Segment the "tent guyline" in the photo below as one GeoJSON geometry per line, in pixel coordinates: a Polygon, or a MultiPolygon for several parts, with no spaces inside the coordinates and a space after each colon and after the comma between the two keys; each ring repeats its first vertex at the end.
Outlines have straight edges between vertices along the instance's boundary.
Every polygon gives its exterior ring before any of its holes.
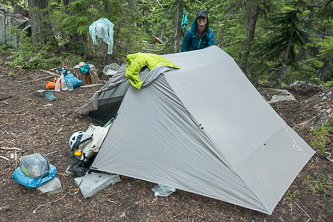
{"type": "Polygon", "coordinates": [[[39,205],[38,207],[33,210],[33,213],[37,213],[36,212],[39,208],[47,205],[53,203],[57,202],[63,199],[68,194],[72,196],[77,195],[75,194],[79,193],[79,190],[80,186],[86,177],[90,172],[92,170],[88,170],[86,173],[86,174],[82,179],[79,184],[77,189],[79,189],[76,192],[72,193],[68,192],[64,194],[61,198],[51,201],[48,202],[44,204],[39,205]]]}

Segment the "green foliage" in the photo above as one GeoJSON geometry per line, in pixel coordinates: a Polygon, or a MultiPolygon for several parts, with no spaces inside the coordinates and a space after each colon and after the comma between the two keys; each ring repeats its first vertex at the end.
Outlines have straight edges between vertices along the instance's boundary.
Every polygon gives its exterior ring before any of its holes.
{"type": "Polygon", "coordinates": [[[58,65],[60,62],[62,66],[65,66],[72,67],[78,64],[83,61],[84,61],[84,59],[78,55],[64,51],[60,53],[59,54],[58,65]]]}
{"type": "Polygon", "coordinates": [[[10,46],[6,45],[1,45],[0,43],[0,54],[4,53],[7,49],[12,48],[10,46]]]}
{"type": "Polygon", "coordinates": [[[59,46],[66,48],[66,51],[71,51],[76,54],[82,55],[89,58],[104,57],[107,50],[107,46],[103,41],[99,40],[97,45],[92,45],[92,41],[88,31],[90,24],[103,17],[109,19],[114,25],[114,47],[112,57],[123,57],[132,51],[136,51],[142,47],[140,43],[142,38],[142,33],[139,27],[137,27],[137,21],[142,20],[136,6],[131,6],[127,1],[113,0],[75,0],[66,5],[56,0],[51,0],[49,4],[52,11],[51,19],[58,22],[54,24],[54,30],[59,46]]]}
{"type": "Polygon", "coordinates": [[[210,18],[210,27],[214,33],[216,43],[236,60],[236,62],[240,62],[243,51],[243,45],[246,38],[246,34],[248,25],[246,17],[247,10],[253,2],[230,0],[228,1],[223,1],[216,4],[213,2],[208,2],[207,5],[210,9],[209,20],[210,18]]]}
{"type": "Polygon", "coordinates": [[[297,69],[289,67],[286,73],[286,76],[284,80],[287,84],[290,84],[296,81],[304,81],[311,82],[316,84],[320,84],[321,82],[317,76],[316,75],[316,70],[321,67],[323,63],[317,59],[316,58],[313,58],[304,60],[300,61],[297,61],[297,69]]]}
{"type": "MultiPolygon", "coordinates": [[[[206,9],[206,1],[190,0],[174,0],[162,2],[159,2],[155,0],[151,0],[149,1],[145,1],[140,4],[140,7],[143,11],[144,16],[147,18],[142,25],[144,26],[143,31],[145,31],[148,35],[147,34],[148,39],[144,40],[150,45],[143,48],[148,52],[152,53],[161,54],[174,53],[176,47],[178,53],[179,52],[181,43],[186,32],[190,27],[192,22],[194,22],[196,13],[200,9],[206,9]],[[182,18],[184,8],[187,12],[188,24],[185,28],[181,28],[182,18]],[[161,39],[165,44],[158,44],[153,40],[152,36],[155,36],[161,39]]],[[[210,14],[209,16],[209,22],[210,20],[210,14]]]]}
{"type": "Polygon", "coordinates": [[[7,6],[10,8],[15,4],[19,4],[23,5],[24,4],[24,0],[2,0],[1,3],[2,5],[7,6]]]}
{"type": "Polygon", "coordinates": [[[148,33],[148,37],[147,42],[151,45],[155,45],[155,47],[148,48],[148,52],[159,54],[173,53],[174,49],[174,44],[177,39],[178,41],[178,49],[180,45],[185,32],[190,26],[191,20],[190,20],[193,15],[189,10],[188,15],[189,25],[183,30],[178,29],[177,32],[179,34],[176,38],[175,34],[176,32],[176,27],[180,27],[182,13],[184,8],[188,10],[185,2],[191,2],[189,1],[180,1],[179,8],[178,7],[178,0],[172,0],[166,2],[161,5],[156,1],[149,1],[149,5],[148,7],[152,10],[145,10],[147,17],[146,23],[148,23],[144,30],[148,33]],[[156,43],[151,36],[155,36],[161,39],[165,44],[163,45],[156,44],[156,43]],[[179,17],[177,17],[177,9],[179,14],[179,17]]]}
{"type": "Polygon", "coordinates": [[[288,191],[285,195],[286,196],[288,200],[293,201],[291,200],[296,200],[297,198],[296,197],[297,191],[295,191],[292,193],[288,191]]]}
{"type": "Polygon", "coordinates": [[[333,129],[333,127],[330,126],[331,124],[327,122],[324,122],[321,127],[310,131],[312,136],[311,142],[310,142],[311,144],[317,151],[318,152],[323,154],[325,152],[326,148],[326,144],[329,139],[328,134],[329,136],[329,132],[333,129]]]}
{"type": "Polygon", "coordinates": [[[305,181],[307,185],[307,190],[311,192],[322,193],[331,194],[332,192],[333,185],[332,182],[332,178],[329,177],[327,178],[321,174],[315,172],[313,175],[309,174],[305,176],[305,181]]]}
{"type": "Polygon", "coordinates": [[[256,42],[251,49],[253,53],[251,57],[251,61],[256,61],[259,59],[259,65],[263,65],[267,66],[254,71],[257,73],[270,71],[269,78],[276,81],[276,85],[280,85],[283,81],[288,84],[298,80],[315,81],[316,72],[323,63],[316,58],[305,53],[307,49],[307,44],[311,42],[311,30],[313,27],[313,23],[317,21],[313,16],[314,9],[318,6],[302,1],[294,1],[290,2],[286,2],[284,6],[280,12],[270,15],[263,26],[267,32],[266,37],[256,42]]]}
{"type": "Polygon", "coordinates": [[[142,180],[138,180],[139,183],[142,188],[146,188],[145,187],[147,184],[147,182],[142,180]]]}
{"type": "Polygon", "coordinates": [[[278,112],[280,111],[280,106],[275,106],[274,109],[277,113],[278,112]]]}
{"type": "Polygon", "coordinates": [[[333,81],[328,81],[322,84],[322,86],[326,88],[329,88],[333,86],[333,81]]]}
{"type": "Polygon", "coordinates": [[[315,37],[313,43],[309,44],[309,48],[313,51],[317,52],[316,55],[315,60],[311,61],[315,70],[319,70],[320,78],[327,83],[324,84],[324,86],[328,87],[332,84],[329,82],[333,80],[333,65],[331,61],[333,60],[333,37],[329,36],[324,36],[326,37],[315,37]],[[322,74],[321,68],[324,68],[326,71],[326,73],[322,74]]]}
{"type": "Polygon", "coordinates": [[[331,57],[332,59],[333,55],[333,36],[325,36],[324,38],[320,39],[316,39],[317,44],[314,46],[318,47],[319,51],[318,56],[318,58],[324,59],[323,58],[331,57]]]}
{"type": "Polygon", "coordinates": [[[33,38],[27,37],[25,33],[22,30],[12,29],[11,34],[15,34],[18,39],[18,47],[10,49],[12,55],[7,58],[10,60],[5,63],[9,65],[19,67],[26,69],[41,68],[46,68],[50,67],[50,64],[59,63],[59,57],[55,55],[52,51],[53,51],[53,47],[47,44],[37,43],[33,41],[33,38]]]}
{"type": "MultiPolygon", "coordinates": [[[[173,53],[177,48],[179,52],[183,36],[194,20],[196,12],[200,9],[209,9],[209,24],[214,33],[216,43],[239,63],[249,79],[255,84],[265,82],[274,87],[278,85],[278,79],[284,74],[283,83],[287,84],[299,80],[318,82],[318,75],[324,75],[319,78],[326,81],[323,86],[331,86],[333,78],[333,62],[332,13],[333,3],[320,7],[313,5],[314,1],[302,0],[291,1],[275,0],[228,0],[224,1],[210,0],[177,0],[163,1],[149,0],[141,1],[131,0],[127,1],[119,0],[75,0],[69,1],[49,0],[49,7],[39,12],[44,12],[44,17],[41,22],[50,24],[51,37],[40,45],[35,43],[38,36],[35,36],[31,39],[20,37],[20,45],[12,58],[11,65],[19,65],[26,68],[44,67],[48,65],[61,63],[69,65],[84,61],[102,65],[101,59],[112,60],[106,63],[113,62],[122,63],[128,54],[139,52],[146,52],[158,54],[173,53]],[[112,55],[106,55],[107,45],[100,40],[98,45],[93,45],[88,30],[90,24],[102,17],[108,18],[114,25],[114,46],[112,55]],[[258,19],[255,28],[255,37],[250,46],[246,44],[253,8],[259,8],[258,19]],[[180,26],[184,8],[188,13],[188,24],[183,30],[180,26]],[[157,43],[152,36],[160,38],[165,44],[157,43]],[[244,60],[244,52],[249,52],[248,56],[244,60]],[[288,46],[289,40],[291,46],[289,51],[288,46]],[[55,56],[52,60],[52,52],[55,56]],[[70,2],[66,6],[65,2],[70,2]]],[[[45,37],[44,31],[39,33],[40,37],[45,37]]]]}
{"type": "Polygon", "coordinates": [[[311,20],[304,15],[305,13],[298,8],[293,8],[287,7],[283,9],[287,12],[275,14],[268,19],[269,24],[267,28],[269,35],[269,39],[259,44],[259,56],[265,59],[270,60],[274,60],[282,57],[286,51],[290,40],[291,46],[290,51],[288,57],[290,60],[289,64],[295,66],[297,65],[296,56],[296,46],[304,46],[309,40],[309,28],[311,25],[311,20]]]}

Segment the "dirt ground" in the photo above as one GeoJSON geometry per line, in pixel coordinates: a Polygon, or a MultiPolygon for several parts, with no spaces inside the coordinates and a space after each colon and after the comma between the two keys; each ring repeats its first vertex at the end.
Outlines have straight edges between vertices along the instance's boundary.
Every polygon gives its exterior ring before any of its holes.
{"type": "MultiPolygon", "coordinates": [[[[0,159],[0,221],[273,221],[271,216],[210,198],[178,190],[168,197],[155,197],[151,189],[155,184],[128,177],[121,176],[121,182],[109,187],[89,198],[84,199],[80,192],[73,195],[77,188],[74,183],[73,178],[64,172],[69,164],[70,149],[67,141],[72,133],[80,130],[85,131],[90,123],[97,124],[88,118],[73,114],[74,109],[87,101],[100,86],[89,88],[76,88],[72,91],[58,92],[53,92],[57,100],[51,103],[44,97],[35,96],[34,92],[40,89],[45,89],[46,81],[54,78],[42,70],[24,71],[16,70],[5,65],[5,58],[1,58],[0,63],[0,156],[5,157],[0,159]],[[62,181],[63,193],[49,196],[45,195],[36,195],[23,186],[14,181],[11,177],[14,171],[19,166],[19,157],[39,151],[46,155],[51,163],[57,168],[57,177],[62,181]],[[9,158],[16,153],[17,160],[9,158]],[[20,150],[7,148],[19,148],[20,150]]],[[[276,207],[273,214],[276,221],[333,221],[333,188],[333,163],[314,155],[297,177],[276,207]]],[[[322,92],[329,97],[333,90],[316,89],[304,91],[291,91],[298,101],[280,102],[271,105],[290,126],[294,128],[304,140],[310,144],[314,140],[310,130],[315,120],[332,104],[331,100],[323,99],[322,92]],[[322,96],[320,102],[317,97],[322,96]]],[[[324,143],[327,152],[332,153],[333,137],[333,130],[329,129],[324,143]]],[[[269,100],[272,92],[266,89],[259,89],[263,96],[269,100]]],[[[321,153],[327,156],[330,154],[321,153]]]]}

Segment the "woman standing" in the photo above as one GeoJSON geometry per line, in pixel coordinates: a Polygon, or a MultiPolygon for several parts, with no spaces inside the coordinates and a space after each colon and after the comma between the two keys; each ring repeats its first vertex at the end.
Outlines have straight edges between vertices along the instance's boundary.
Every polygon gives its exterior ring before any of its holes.
{"type": "Polygon", "coordinates": [[[213,31],[209,28],[209,24],[207,12],[201,10],[197,13],[196,17],[196,21],[191,24],[191,28],[187,31],[184,37],[183,41],[181,45],[181,51],[183,52],[201,49],[214,45],[215,41],[213,31]]]}

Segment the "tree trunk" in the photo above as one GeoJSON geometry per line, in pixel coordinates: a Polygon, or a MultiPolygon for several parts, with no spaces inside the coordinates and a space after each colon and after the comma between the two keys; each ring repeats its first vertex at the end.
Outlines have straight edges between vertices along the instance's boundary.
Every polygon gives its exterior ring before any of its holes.
{"type": "Polygon", "coordinates": [[[66,6],[72,1],[70,0],[63,0],[63,5],[66,6]]]}
{"type": "MultiPolygon", "coordinates": [[[[278,80],[279,85],[281,86],[282,81],[285,77],[289,63],[289,57],[291,50],[292,45],[292,41],[294,37],[295,29],[292,29],[290,33],[290,34],[287,45],[285,52],[284,59],[283,57],[282,71],[280,76],[278,80]]],[[[297,18],[297,13],[299,9],[300,5],[300,2],[299,1],[296,10],[296,20],[297,18]]],[[[296,22],[295,20],[294,22],[296,22]]]]}
{"type": "Polygon", "coordinates": [[[160,38],[161,41],[163,38],[164,26],[161,31],[160,38]]]}
{"type": "Polygon", "coordinates": [[[174,43],[174,53],[177,53],[178,52],[178,48],[179,34],[179,26],[180,28],[179,19],[180,4],[180,0],[178,0],[178,2],[176,12],[176,21],[175,28],[174,43]]]}
{"type": "Polygon", "coordinates": [[[291,49],[291,45],[293,38],[295,30],[292,30],[289,37],[286,50],[285,49],[285,53],[282,66],[282,71],[280,76],[278,80],[278,81],[281,86],[282,81],[285,77],[285,75],[287,71],[289,60],[289,56],[291,49]]]}
{"type": "Polygon", "coordinates": [[[331,60],[324,59],[322,62],[324,62],[323,66],[317,71],[317,76],[321,79],[319,80],[324,80],[326,76],[329,65],[331,62],[331,60]]]}
{"type": "Polygon", "coordinates": [[[30,21],[32,24],[32,35],[35,42],[44,44],[51,41],[53,36],[51,25],[50,23],[46,22],[46,17],[47,17],[49,13],[47,9],[48,9],[48,0],[29,0],[28,2],[28,6],[30,14],[30,21]]]}
{"type": "Polygon", "coordinates": [[[134,9],[136,6],[137,5],[136,0],[130,0],[128,1],[129,7],[130,9],[134,9]]]}
{"type": "Polygon", "coordinates": [[[246,67],[247,58],[250,52],[250,47],[253,40],[254,40],[255,32],[256,25],[259,14],[259,6],[253,6],[252,8],[251,6],[251,11],[250,16],[249,25],[246,42],[245,45],[245,50],[242,57],[242,63],[241,67],[244,71],[246,67]]]}

